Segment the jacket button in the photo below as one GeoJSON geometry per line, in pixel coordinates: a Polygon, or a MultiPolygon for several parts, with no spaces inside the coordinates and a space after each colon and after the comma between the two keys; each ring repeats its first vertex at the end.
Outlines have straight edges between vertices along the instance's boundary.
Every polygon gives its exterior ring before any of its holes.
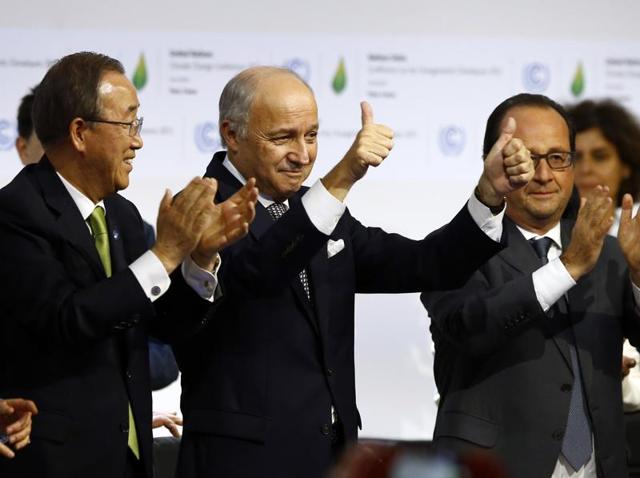
{"type": "Polygon", "coordinates": [[[125,433],[129,433],[129,427],[128,422],[126,423],[122,423],[120,426],[120,428],[121,432],[125,433]]]}
{"type": "Polygon", "coordinates": [[[321,431],[324,436],[329,436],[330,432],[330,425],[328,424],[323,424],[321,428],[321,431]]]}
{"type": "Polygon", "coordinates": [[[327,374],[330,378],[333,374],[333,370],[330,368],[328,368],[327,370],[327,374]]]}
{"type": "Polygon", "coordinates": [[[562,392],[570,392],[572,389],[572,385],[567,383],[563,384],[562,384],[560,388],[562,392]]]}
{"type": "Polygon", "coordinates": [[[125,375],[126,375],[127,380],[131,380],[133,378],[133,374],[128,370],[127,370],[125,375]]]}
{"type": "Polygon", "coordinates": [[[552,439],[556,441],[560,441],[563,439],[564,435],[564,431],[562,430],[555,430],[552,434],[552,439]]]}

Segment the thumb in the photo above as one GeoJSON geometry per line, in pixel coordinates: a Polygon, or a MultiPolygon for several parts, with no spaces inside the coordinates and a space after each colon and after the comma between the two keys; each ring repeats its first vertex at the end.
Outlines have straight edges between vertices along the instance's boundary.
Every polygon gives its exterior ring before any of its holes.
{"type": "Polygon", "coordinates": [[[362,127],[369,124],[373,124],[374,119],[373,116],[373,111],[371,106],[367,101],[362,101],[360,105],[361,105],[361,115],[362,127]]]}
{"type": "Polygon", "coordinates": [[[159,212],[161,213],[166,210],[170,208],[172,202],[172,198],[173,196],[170,190],[165,188],[165,192],[161,200],[159,208],[159,212]]]}
{"type": "Polygon", "coordinates": [[[516,130],[516,121],[513,117],[509,117],[506,124],[503,129],[498,139],[492,149],[492,153],[501,152],[502,150],[513,137],[516,130]]]}

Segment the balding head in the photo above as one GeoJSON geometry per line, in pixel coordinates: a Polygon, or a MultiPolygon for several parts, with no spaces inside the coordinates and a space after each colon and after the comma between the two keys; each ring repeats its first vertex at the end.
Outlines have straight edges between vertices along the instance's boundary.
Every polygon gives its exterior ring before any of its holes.
{"type": "MultiPolygon", "coordinates": [[[[261,85],[268,80],[275,80],[279,77],[297,80],[313,93],[308,84],[298,75],[289,69],[270,66],[256,66],[244,70],[232,78],[224,87],[219,102],[219,122],[220,128],[226,120],[239,137],[246,137],[250,111],[257,92],[261,89],[261,85]]],[[[227,146],[224,136],[220,134],[223,146],[227,146]]]]}

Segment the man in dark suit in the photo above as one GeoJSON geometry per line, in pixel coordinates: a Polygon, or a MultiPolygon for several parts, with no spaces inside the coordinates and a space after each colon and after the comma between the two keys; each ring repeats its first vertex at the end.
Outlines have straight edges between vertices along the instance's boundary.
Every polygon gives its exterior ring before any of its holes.
{"type": "Polygon", "coordinates": [[[606,187],[599,187],[582,202],[577,217],[562,219],[573,189],[574,132],[563,108],[544,96],[523,94],[508,99],[496,108],[488,120],[484,146],[485,154],[508,116],[517,119],[516,135],[525,143],[537,165],[534,178],[525,188],[507,194],[507,207],[503,225],[509,245],[480,268],[464,286],[454,291],[424,292],[422,299],[431,317],[431,330],[435,345],[435,378],[441,396],[433,441],[442,447],[490,449],[503,459],[510,475],[518,478],[565,477],[627,477],[620,379],[620,355],[624,335],[639,344],[640,320],[637,309],[640,279],[640,219],[631,219],[631,196],[626,197],[618,242],[607,234],[613,220],[613,207],[606,187]]]}
{"type": "Polygon", "coordinates": [[[252,216],[256,193],[252,182],[231,201],[216,206],[212,201],[217,187],[211,180],[195,179],[173,200],[168,190],[160,203],[157,241],[151,250],[147,250],[142,220],[135,206],[115,192],[127,187],[136,152],[142,145],[137,94],[118,61],[103,55],[84,52],[63,57],[49,69],[38,89],[33,108],[34,126],[46,152],[40,163],[27,166],[0,192],[0,274],[5,278],[1,294],[0,339],[0,396],[20,396],[36,402],[40,412],[33,422],[31,445],[13,459],[0,461],[0,475],[41,478],[152,476],[151,398],[149,383],[147,332],[151,330],[171,335],[193,331],[205,324],[214,291],[212,271],[217,260],[217,250],[244,233],[252,216]]]}
{"type": "Polygon", "coordinates": [[[316,159],[318,124],[316,101],[309,87],[293,73],[279,68],[257,67],[242,71],[227,84],[220,98],[220,131],[228,152],[215,154],[204,176],[218,179],[220,201],[239,190],[248,177],[255,177],[261,194],[249,236],[223,252],[220,274],[222,295],[215,312],[215,321],[204,332],[175,350],[182,372],[184,431],[177,475],[183,478],[211,476],[232,477],[322,477],[346,444],[356,439],[360,418],[356,405],[354,377],[354,293],[410,292],[425,288],[460,286],[472,271],[500,249],[502,194],[526,183],[533,173],[533,164],[519,140],[512,138],[513,123],[506,128],[486,164],[477,192],[449,224],[419,242],[362,225],[346,211],[343,201],[354,183],[364,176],[369,166],[379,166],[392,148],[393,131],[374,122],[370,105],[362,103],[362,129],[344,159],[311,188],[301,187],[316,159]],[[495,217],[488,206],[497,208],[495,217]]]}

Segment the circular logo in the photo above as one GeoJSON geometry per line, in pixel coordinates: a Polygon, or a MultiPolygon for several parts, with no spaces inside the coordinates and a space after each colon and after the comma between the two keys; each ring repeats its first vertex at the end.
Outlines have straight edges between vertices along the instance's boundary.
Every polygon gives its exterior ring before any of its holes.
{"type": "Polygon", "coordinates": [[[196,125],[194,133],[194,138],[197,148],[202,152],[213,152],[218,151],[222,147],[217,124],[210,122],[204,122],[196,125]]]}
{"type": "Polygon", "coordinates": [[[537,62],[526,65],[523,70],[523,85],[528,92],[535,93],[542,93],[548,88],[551,76],[550,69],[545,65],[537,62]]]}
{"type": "Polygon", "coordinates": [[[0,150],[5,151],[10,149],[15,146],[15,141],[17,136],[17,132],[14,123],[8,120],[0,119],[0,150]]]}
{"type": "Polygon", "coordinates": [[[304,81],[308,83],[310,79],[311,68],[308,62],[302,59],[298,58],[293,58],[284,63],[284,67],[294,72],[300,76],[304,81]]]}
{"type": "Polygon", "coordinates": [[[459,156],[463,151],[466,144],[466,137],[464,129],[456,125],[448,125],[440,129],[438,140],[441,152],[446,156],[459,156]]]}

